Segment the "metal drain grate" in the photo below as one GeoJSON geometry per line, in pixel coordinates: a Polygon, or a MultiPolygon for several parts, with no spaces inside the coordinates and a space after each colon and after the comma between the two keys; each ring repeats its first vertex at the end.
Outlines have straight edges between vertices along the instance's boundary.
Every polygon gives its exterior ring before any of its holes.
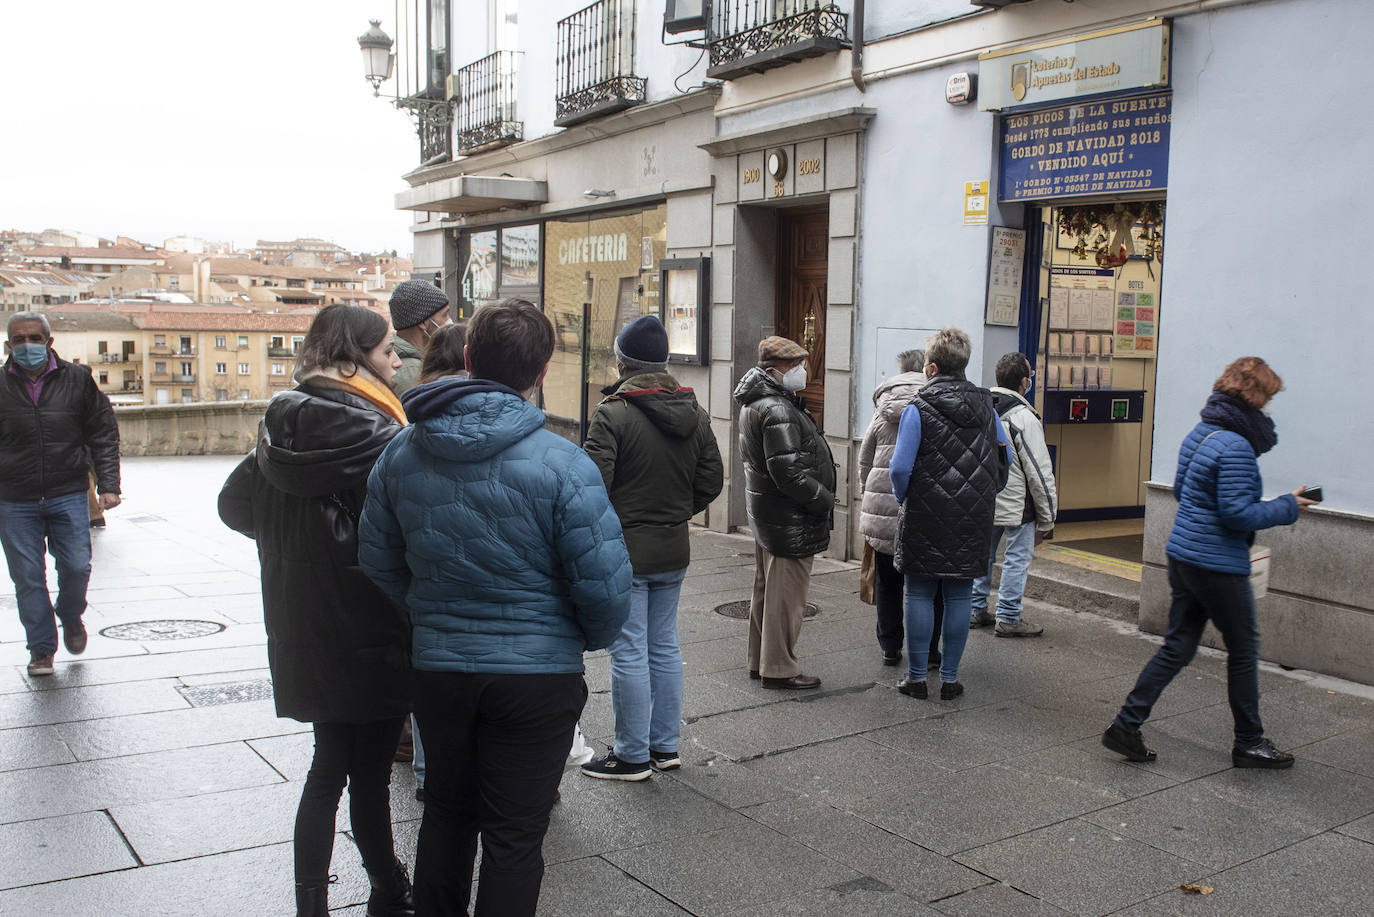
{"type": "Polygon", "coordinates": [[[98,631],[102,636],[112,639],[135,641],[156,641],[188,639],[206,636],[218,633],[225,629],[225,625],[217,622],[198,620],[168,620],[164,619],[120,624],[110,626],[98,631]]]}
{"type": "MultiPolygon", "coordinates": [[[[747,620],[750,615],[750,599],[725,603],[717,606],[713,609],[715,613],[732,618],[747,620]]],[[[804,607],[803,618],[810,618],[820,614],[820,609],[818,605],[808,601],[804,607]]]]}
{"type": "Polygon", "coordinates": [[[258,679],[251,681],[200,686],[181,686],[176,689],[193,707],[206,707],[273,699],[273,687],[270,679],[258,679]]]}

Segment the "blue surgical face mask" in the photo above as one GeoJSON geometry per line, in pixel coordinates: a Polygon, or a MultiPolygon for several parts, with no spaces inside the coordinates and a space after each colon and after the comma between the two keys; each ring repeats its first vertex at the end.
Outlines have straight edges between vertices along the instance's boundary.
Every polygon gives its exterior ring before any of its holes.
{"type": "Polygon", "coordinates": [[[23,369],[31,371],[41,368],[48,362],[48,349],[46,344],[30,343],[12,345],[12,351],[15,362],[23,369]]]}

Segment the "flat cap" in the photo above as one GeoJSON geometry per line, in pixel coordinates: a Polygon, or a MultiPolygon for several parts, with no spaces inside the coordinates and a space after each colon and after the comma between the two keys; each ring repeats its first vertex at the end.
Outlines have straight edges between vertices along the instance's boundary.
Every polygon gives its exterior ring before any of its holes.
{"type": "Polygon", "coordinates": [[[791,340],[780,336],[770,336],[763,339],[758,346],[758,361],[760,365],[779,362],[790,362],[810,356],[802,346],[791,340]]]}

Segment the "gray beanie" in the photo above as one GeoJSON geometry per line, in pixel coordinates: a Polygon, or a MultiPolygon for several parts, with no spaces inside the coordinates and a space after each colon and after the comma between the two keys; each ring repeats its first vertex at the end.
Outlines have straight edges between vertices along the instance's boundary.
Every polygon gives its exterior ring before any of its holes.
{"type": "Polygon", "coordinates": [[[390,297],[389,306],[392,327],[398,331],[418,325],[439,311],[448,307],[449,301],[445,293],[430,282],[419,280],[407,280],[397,286],[390,297]]]}

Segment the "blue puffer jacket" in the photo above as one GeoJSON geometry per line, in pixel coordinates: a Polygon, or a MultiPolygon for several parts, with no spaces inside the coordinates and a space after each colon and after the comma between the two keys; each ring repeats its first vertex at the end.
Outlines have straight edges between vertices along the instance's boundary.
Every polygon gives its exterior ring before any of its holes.
{"type": "Polygon", "coordinates": [[[1249,549],[1257,530],[1298,521],[1298,501],[1290,493],[1270,501],[1262,501],[1262,483],[1254,449],[1242,435],[1207,423],[1198,423],[1181,445],[1173,492],[1179,503],[1176,519],[1167,544],[1168,558],[1215,572],[1248,575],[1250,571],[1249,549]]]}
{"type": "Polygon", "coordinates": [[[620,526],[594,462],[572,443],[543,429],[544,413],[507,387],[487,381],[444,379],[409,390],[403,400],[412,423],[384,451],[371,474],[359,534],[359,561],[363,570],[387,594],[409,610],[413,628],[413,665],[418,670],[518,674],[583,672],[583,651],[606,647],[618,636],[628,612],[632,571],[620,526]]]}

